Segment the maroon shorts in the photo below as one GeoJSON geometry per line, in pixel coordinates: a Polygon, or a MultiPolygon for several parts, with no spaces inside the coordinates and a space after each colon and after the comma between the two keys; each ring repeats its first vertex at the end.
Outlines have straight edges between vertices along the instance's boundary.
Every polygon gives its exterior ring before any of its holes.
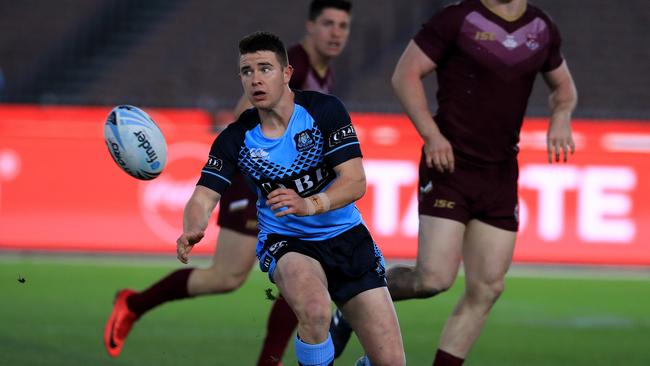
{"type": "Polygon", "coordinates": [[[455,153],[455,173],[440,173],[434,168],[427,168],[423,153],[421,158],[419,170],[419,214],[450,219],[466,224],[473,218],[493,226],[510,231],[518,231],[518,164],[516,159],[494,164],[477,164],[461,158],[455,153]]]}
{"type": "Polygon", "coordinates": [[[258,232],[257,223],[257,213],[256,204],[257,196],[251,189],[244,178],[240,173],[232,177],[230,186],[222,196],[220,200],[220,208],[217,222],[219,226],[247,235],[257,236],[258,232]]]}

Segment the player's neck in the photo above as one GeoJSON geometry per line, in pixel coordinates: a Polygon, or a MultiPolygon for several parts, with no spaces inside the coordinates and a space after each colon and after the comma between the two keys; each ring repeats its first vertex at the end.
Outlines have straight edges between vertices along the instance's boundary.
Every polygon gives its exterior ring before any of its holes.
{"type": "Polygon", "coordinates": [[[294,110],[294,93],[288,88],[276,105],[268,109],[263,109],[257,108],[261,123],[261,129],[264,136],[268,138],[277,138],[283,135],[286,130],[294,110]]]}
{"type": "Polygon", "coordinates": [[[331,59],[323,55],[317,51],[314,44],[308,36],[305,36],[301,44],[308,56],[310,65],[316,72],[318,76],[322,78],[326,75],[331,59]]]}
{"type": "Polygon", "coordinates": [[[527,0],[481,0],[482,4],[492,12],[505,20],[510,22],[514,21],[518,19],[525,13],[527,6],[527,0]]]}

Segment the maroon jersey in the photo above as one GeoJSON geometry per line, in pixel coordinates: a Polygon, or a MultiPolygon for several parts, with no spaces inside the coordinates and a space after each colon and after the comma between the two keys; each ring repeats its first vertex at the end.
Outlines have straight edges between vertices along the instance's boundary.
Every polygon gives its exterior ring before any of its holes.
{"type": "Polygon", "coordinates": [[[289,63],[294,67],[294,72],[290,81],[290,87],[294,89],[317,91],[320,92],[330,94],[334,83],[332,70],[329,66],[326,73],[322,79],[310,64],[308,55],[300,43],[289,48],[288,53],[289,63]]]}
{"type": "Polygon", "coordinates": [[[557,27],[543,11],[529,4],[523,14],[515,21],[508,21],[498,16],[477,0],[462,2],[446,7],[432,17],[414,37],[414,41],[425,54],[437,65],[438,89],[437,95],[438,107],[435,119],[442,133],[450,141],[457,155],[484,162],[497,162],[517,157],[519,134],[529,98],[537,73],[551,71],[560,66],[563,60],[560,50],[561,39],[557,27]]]}

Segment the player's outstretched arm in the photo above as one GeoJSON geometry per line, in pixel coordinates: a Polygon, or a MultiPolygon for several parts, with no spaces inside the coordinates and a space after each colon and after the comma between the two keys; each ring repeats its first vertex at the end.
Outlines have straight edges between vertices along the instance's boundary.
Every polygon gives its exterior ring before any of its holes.
{"type": "Polygon", "coordinates": [[[183,232],[177,240],[177,258],[183,263],[188,263],[188,256],[194,245],[202,239],[212,213],[221,196],[220,194],[204,186],[197,185],[184,210],[183,227],[183,232]]]}
{"type": "Polygon", "coordinates": [[[563,161],[566,162],[569,151],[572,155],[575,150],[575,144],[572,136],[571,121],[571,115],[577,104],[577,93],[576,88],[565,60],[560,66],[553,70],[544,74],[544,78],[551,91],[549,98],[549,103],[551,110],[551,114],[549,126],[547,134],[547,150],[549,163],[553,163],[553,155],[556,163],[560,161],[560,153],[563,152],[563,161]]]}
{"type": "Polygon", "coordinates": [[[304,198],[300,197],[296,192],[290,189],[283,188],[277,189],[271,192],[268,197],[267,204],[275,211],[278,218],[290,214],[294,214],[298,216],[307,216],[321,213],[344,206],[359,199],[365,194],[366,186],[365,172],[362,163],[361,158],[353,158],[342,163],[334,167],[337,177],[326,191],[304,198]],[[286,207],[286,210],[278,211],[281,207],[286,207]]]}
{"type": "Polygon", "coordinates": [[[394,91],[403,108],[423,140],[426,162],[429,167],[434,167],[441,172],[448,170],[453,173],[454,167],[454,159],[452,147],[446,138],[442,135],[435,122],[429,109],[422,79],[435,70],[436,65],[419,47],[415,42],[411,41],[398,61],[391,80],[394,91]]]}

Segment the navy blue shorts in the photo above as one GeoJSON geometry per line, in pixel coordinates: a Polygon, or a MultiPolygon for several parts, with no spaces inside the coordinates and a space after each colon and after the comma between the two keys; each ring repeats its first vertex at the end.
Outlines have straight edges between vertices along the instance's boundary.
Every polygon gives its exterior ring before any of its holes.
{"type": "Polygon", "coordinates": [[[262,271],[267,272],[272,282],[276,263],[284,255],[290,252],[296,252],[311,257],[318,261],[324,269],[328,282],[328,290],[333,301],[341,305],[361,292],[375,288],[387,286],[385,276],[385,265],[382,253],[376,245],[365,225],[360,224],[341,234],[330,239],[319,241],[307,241],[281,235],[269,234],[258,256],[262,271]]]}

